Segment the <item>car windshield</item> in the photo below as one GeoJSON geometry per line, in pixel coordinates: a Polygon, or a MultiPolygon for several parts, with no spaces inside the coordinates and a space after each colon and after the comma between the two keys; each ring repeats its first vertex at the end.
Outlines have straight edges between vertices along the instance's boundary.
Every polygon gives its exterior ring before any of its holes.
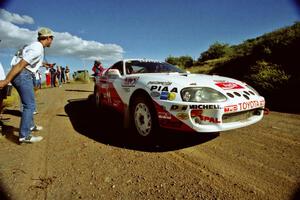
{"type": "Polygon", "coordinates": [[[126,64],[126,72],[127,74],[142,73],[168,73],[172,72],[185,73],[183,70],[173,65],[167,63],[150,61],[127,61],[126,64]]]}

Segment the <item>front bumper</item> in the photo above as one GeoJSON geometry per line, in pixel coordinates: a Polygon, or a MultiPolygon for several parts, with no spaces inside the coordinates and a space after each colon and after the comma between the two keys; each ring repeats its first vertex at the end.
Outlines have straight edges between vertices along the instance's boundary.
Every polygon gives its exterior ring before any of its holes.
{"type": "Polygon", "coordinates": [[[262,119],[264,114],[264,105],[265,103],[263,98],[252,101],[246,102],[248,107],[237,104],[236,103],[237,107],[233,107],[227,103],[216,104],[216,103],[211,104],[193,103],[185,102],[163,101],[157,102],[159,109],[157,109],[159,125],[166,128],[181,130],[185,131],[208,132],[217,132],[235,129],[251,125],[256,123],[262,119]],[[227,109],[229,108],[235,108],[233,109],[227,109]]]}

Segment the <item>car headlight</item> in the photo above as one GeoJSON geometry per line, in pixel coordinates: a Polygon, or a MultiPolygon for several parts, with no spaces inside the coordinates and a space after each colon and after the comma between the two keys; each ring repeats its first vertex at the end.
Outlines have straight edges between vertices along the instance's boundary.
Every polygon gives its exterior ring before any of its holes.
{"type": "Polygon", "coordinates": [[[210,103],[219,102],[223,102],[227,100],[227,98],[221,93],[211,88],[205,87],[198,87],[196,88],[185,88],[181,90],[181,96],[183,101],[190,102],[198,102],[203,103],[212,102],[210,103]]]}

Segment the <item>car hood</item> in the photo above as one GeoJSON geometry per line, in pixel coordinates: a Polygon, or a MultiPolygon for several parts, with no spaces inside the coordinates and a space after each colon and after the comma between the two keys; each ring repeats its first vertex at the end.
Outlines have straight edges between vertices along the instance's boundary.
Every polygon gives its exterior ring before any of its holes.
{"type": "Polygon", "coordinates": [[[226,77],[216,75],[194,74],[188,74],[170,73],[167,73],[163,74],[143,74],[139,75],[143,81],[147,84],[164,83],[181,88],[188,87],[209,87],[215,89],[219,91],[224,92],[232,90],[243,89],[247,87],[247,84],[238,80],[226,77]]]}

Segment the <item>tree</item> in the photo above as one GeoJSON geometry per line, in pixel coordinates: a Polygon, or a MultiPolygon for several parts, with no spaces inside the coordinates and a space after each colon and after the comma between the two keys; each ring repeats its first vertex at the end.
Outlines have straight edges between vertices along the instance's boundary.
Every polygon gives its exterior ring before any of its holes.
{"type": "Polygon", "coordinates": [[[178,59],[176,57],[170,56],[166,58],[165,61],[166,62],[173,65],[177,65],[178,63],[178,59]]]}
{"type": "Polygon", "coordinates": [[[232,50],[229,44],[224,44],[217,42],[216,42],[210,46],[208,50],[202,53],[201,54],[198,60],[199,61],[204,61],[212,59],[216,59],[222,57],[226,55],[229,55],[232,50]]]}
{"type": "Polygon", "coordinates": [[[179,66],[179,67],[184,68],[188,68],[192,66],[193,66],[193,62],[194,62],[193,58],[191,56],[187,56],[175,57],[170,56],[164,60],[168,63],[179,66]]]}

